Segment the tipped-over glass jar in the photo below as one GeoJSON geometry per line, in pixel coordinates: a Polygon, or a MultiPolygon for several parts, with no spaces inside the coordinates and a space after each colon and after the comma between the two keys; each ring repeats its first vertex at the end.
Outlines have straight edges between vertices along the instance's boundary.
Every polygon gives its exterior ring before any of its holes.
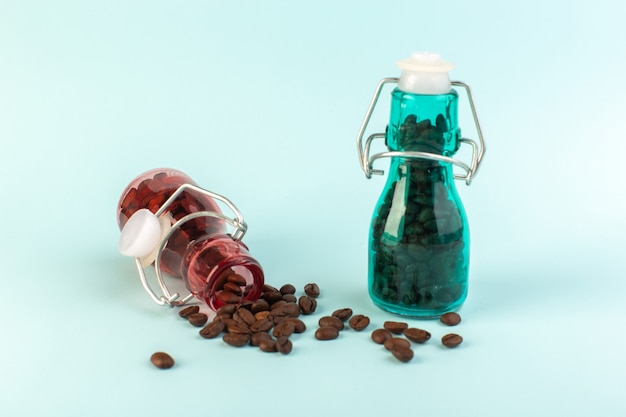
{"type": "Polygon", "coordinates": [[[244,301],[254,301],[259,297],[264,283],[262,266],[250,255],[247,247],[241,240],[247,228],[242,216],[234,205],[225,197],[200,188],[189,176],[175,169],[162,168],[148,171],[135,178],[122,193],[118,205],[118,224],[121,231],[119,249],[122,254],[134,257],[143,286],[156,303],[163,305],[182,305],[194,297],[204,302],[214,310],[225,304],[238,304],[244,301]],[[178,293],[171,294],[160,271],[182,278],[190,294],[181,299],[178,293]],[[163,295],[157,296],[148,283],[143,269],[150,264],[154,264],[158,282],[163,295]],[[223,214],[217,202],[221,201],[236,214],[232,219],[223,214]],[[234,228],[234,232],[227,233],[228,224],[234,228]]]}
{"type": "Polygon", "coordinates": [[[453,66],[435,54],[419,53],[397,64],[402,70],[401,78],[384,78],[379,84],[359,134],[358,145],[361,165],[367,177],[383,172],[372,168],[373,163],[377,158],[390,157],[391,161],[388,179],[374,211],[369,235],[369,293],[374,303],[382,309],[398,314],[423,318],[436,317],[459,308],[467,296],[469,263],[469,232],[465,212],[453,180],[462,178],[469,184],[484,153],[484,144],[468,85],[458,82],[450,82],[448,72],[453,66]],[[363,134],[383,86],[388,83],[398,83],[392,94],[390,120],[386,133],[373,134],[363,143],[363,134]],[[451,85],[464,86],[469,97],[481,144],[461,137],[457,119],[458,95],[451,85]],[[474,149],[470,165],[452,158],[463,143],[470,143],[474,149]],[[384,138],[389,151],[369,156],[370,148],[373,139],[384,138]],[[454,175],[453,164],[465,170],[465,175],[454,175]]]}

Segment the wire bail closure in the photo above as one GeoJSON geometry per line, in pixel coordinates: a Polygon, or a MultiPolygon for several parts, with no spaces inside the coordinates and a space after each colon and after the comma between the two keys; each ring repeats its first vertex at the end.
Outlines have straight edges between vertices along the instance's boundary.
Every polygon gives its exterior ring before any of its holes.
{"type": "Polygon", "coordinates": [[[133,257],[138,271],[140,280],[144,289],[155,303],[164,306],[166,305],[171,307],[185,305],[195,296],[191,292],[183,297],[177,292],[172,293],[168,288],[163,278],[160,266],[161,256],[164,249],[173,233],[187,222],[200,217],[212,217],[222,220],[234,228],[234,230],[231,236],[236,241],[241,240],[247,231],[247,226],[241,213],[232,202],[225,197],[194,185],[186,183],[180,186],[163,204],[154,214],[157,218],[162,215],[169,206],[184,192],[188,190],[203,194],[211,198],[221,201],[234,213],[235,217],[230,218],[220,213],[213,211],[201,211],[188,214],[176,221],[160,239],[157,249],[154,264],[156,279],[162,295],[157,295],[150,285],[146,276],[141,257],[133,257]]]}
{"type": "Polygon", "coordinates": [[[400,78],[390,77],[383,79],[379,82],[369,106],[365,117],[358,133],[357,144],[360,165],[369,180],[372,174],[379,175],[383,175],[385,171],[378,169],[373,169],[373,163],[378,159],[388,157],[400,157],[410,159],[424,159],[449,163],[459,167],[466,172],[463,174],[454,174],[454,179],[463,180],[469,186],[477,171],[485,151],[485,144],[480,124],[469,85],[463,82],[457,81],[452,81],[451,85],[464,88],[468,98],[478,137],[479,142],[466,138],[460,138],[460,142],[468,144],[472,147],[472,152],[471,163],[469,164],[457,159],[437,154],[427,152],[407,151],[389,151],[375,154],[370,156],[370,150],[372,142],[376,139],[385,139],[386,133],[375,133],[369,136],[363,144],[363,138],[367,127],[382,90],[386,84],[397,84],[400,78]]]}

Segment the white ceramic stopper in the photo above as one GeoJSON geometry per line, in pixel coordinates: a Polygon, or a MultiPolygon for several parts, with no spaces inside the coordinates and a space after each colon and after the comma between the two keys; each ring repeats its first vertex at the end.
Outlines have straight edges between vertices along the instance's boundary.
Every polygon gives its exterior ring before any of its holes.
{"type": "Polygon", "coordinates": [[[122,229],[118,245],[119,252],[126,256],[142,257],[151,253],[158,244],[161,236],[161,228],[159,220],[149,209],[140,209],[132,215],[122,229]]]}
{"type": "Polygon", "coordinates": [[[433,95],[450,93],[451,85],[448,72],[455,66],[451,63],[442,59],[440,55],[435,53],[421,52],[412,54],[410,58],[397,62],[398,66],[402,71],[398,84],[398,88],[403,91],[418,94],[433,95]]]}

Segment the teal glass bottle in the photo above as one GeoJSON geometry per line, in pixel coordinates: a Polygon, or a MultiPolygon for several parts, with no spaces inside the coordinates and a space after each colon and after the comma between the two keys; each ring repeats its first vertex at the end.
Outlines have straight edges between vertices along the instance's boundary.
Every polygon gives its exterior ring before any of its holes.
{"type": "Polygon", "coordinates": [[[376,305],[389,312],[416,317],[437,317],[447,312],[457,310],[465,300],[468,288],[469,250],[469,232],[465,211],[456,189],[451,162],[427,158],[429,153],[451,158],[460,147],[460,130],[458,126],[458,95],[454,88],[443,94],[418,94],[395,88],[392,94],[390,120],[386,135],[386,144],[391,152],[399,152],[391,160],[387,182],[375,208],[369,234],[369,294],[376,305]],[[411,153],[417,153],[425,155],[425,157],[411,157],[411,153]]]}

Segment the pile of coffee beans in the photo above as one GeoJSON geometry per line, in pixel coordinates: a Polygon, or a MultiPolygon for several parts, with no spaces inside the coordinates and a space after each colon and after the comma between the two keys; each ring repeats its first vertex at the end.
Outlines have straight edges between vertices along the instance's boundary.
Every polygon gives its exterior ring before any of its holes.
{"type": "MultiPolygon", "coordinates": [[[[451,166],[434,161],[408,159],[396,166],[395,181],[387,185],[377,208],[372,225],[370,248],[372,259],[370,289],[373,295],[387,305],[408,309],[445,310],[465,296],[467,289],[468,263],[467,231],[463,209],[454,189],[448,185],[453,181],[451,166]]],[[[417,122],[416,116],[408,116],[399,130],[399,148],[408,151],[425,151],[441,154],[445,119],[438,117],[434,127],[428,119],[417,122]]]]}

